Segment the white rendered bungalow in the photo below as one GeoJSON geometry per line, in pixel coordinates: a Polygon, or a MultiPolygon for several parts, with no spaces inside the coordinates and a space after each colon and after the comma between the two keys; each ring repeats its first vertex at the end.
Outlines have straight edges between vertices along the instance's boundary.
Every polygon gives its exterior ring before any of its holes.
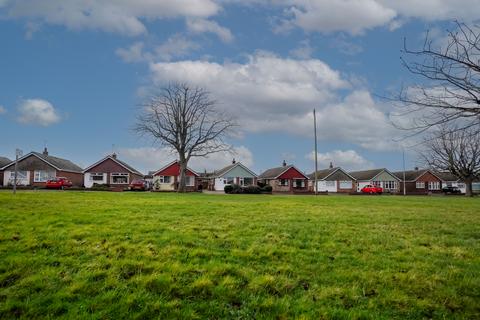
{"type": "Polygon", "coordinates": [[[375,169],[363,171],[350,172],[349,174],[357,180],[357,192],[360,192],[362,188],[368,185],[373,185],[378,187],[382,187],[384,192],[391,193],[398,193],[400,189],[400,184],[401,180],[391,172],[384,168],[379,169],[375,169]]]}
{"type": "Polygon", "coordinates": [[[257,175],[241,163],[237,162],[233,158],[232,164],[208,175],[208,181],[209,179],[208,188],[209,190],[218,191],[223,191],[226,185],[237,184],[242,186],[257,185],[257,175]]]}

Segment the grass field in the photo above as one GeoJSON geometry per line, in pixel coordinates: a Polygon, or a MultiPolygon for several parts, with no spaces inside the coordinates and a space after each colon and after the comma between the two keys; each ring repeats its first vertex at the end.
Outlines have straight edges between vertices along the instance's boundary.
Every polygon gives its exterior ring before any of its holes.
{"type": "Polygon", "coordinates": [[[125,318],[240,319],[326,319],[459,318],[469,319],[480,318],[480,198],[444,197],[354,196],[301,196],[223,195],[139,193],[53,192],[22,192],[16,195],[0,191],[0,318],[60,318],[117,319],[125,318]]]}

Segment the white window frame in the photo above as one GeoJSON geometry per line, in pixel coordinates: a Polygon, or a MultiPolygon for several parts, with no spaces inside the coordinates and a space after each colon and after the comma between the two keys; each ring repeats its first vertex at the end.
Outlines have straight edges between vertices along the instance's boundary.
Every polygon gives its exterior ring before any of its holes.
{"type": "Polygon", "coordinates": [[[242,184],[243,183],[242,185],[246,186],[250,185],[254,185],[254,178],[250,177],[242,177],[241,180],[242,184]],[[250,181],[252,182],[247,184],[246,182],[245,184],[245,181],[247,178],[250,181]]]}
{"type": "Polygon", "coordinates": [[[110,183],[113,184],[119,185],[120,184],[129,184],[129,174],[127,173],[111,173],[110,176],[110,183]],[[114,177],[126,177],[127,179],[127,181],[125,183],[123,182],[118,183],[114,182],[114,177]]]}
{"type": "Polygon", "coordinates": [[[343,180],[339,181],[339,188],[342,189],[352,189],[353,187],[353,182],[350,180],[343,180]]]}
{"type": "Polygon", "coordinates": [[[226,177],[224,180],[224,184],[229,185],[235,184],[235,177],[226,177]]]}
{"type": "Polygon", "coordinates": [[[173,183],[171,181],[172,176],[159,176],[159,180],[158,178],[160,184],[169,184],[173,183]],[[164,179],[167,177],[168,177],[168,182],[164,179]]]}
{"type": "Polygon", "coordinates": [[[195,180],[193,176],[185,176],[185,185],[191,187],[191,186],[195,186],[195,180]]]}
{"type": "Polygon", "coordinates": [[[305,186],[305,179],[294,179],[293,182],[293,187],[296,188],[304,188],[305,186]],[[300,181],[300,186],[297,185],[298,181],[300,181]]]}
{"type": "Polygon", "coordinates": [[[388,190],[395,190],[397,188],[397,184],[396,181],[384,181],[384,186],[385,186],[384,188],[388,190]]]}
{"type": "Polygon", "coordinates": [[[435,191],[436,190],[440,190],[440,182],[436,181],[429,181],[428,184],[428,189],[431,190],[435,191]]]}
{"type": "Polygon", "coordinates": [[[104,181],[104,179],[105,173],[90,173],[90,175],[89,180],[93,182],[104,181]],[[95,177],[101,177],[101,180],[97,180],[93,179],[95,177]]]}
{"type": "Polygon", "coordinates": [[[47,170],[34,170],[34,182],[38,183],[39,182],[46,182],[51,179],[56,177],[56,172],[52,170],[51,171],[47,170]],[[42,175],[43,173],[43,177],[42,175]]]}
{"type": "Polygon", "coordinates": [[[334,188],[335,186],[335,181],[330,181],[332,180],[328,181],[329,180],[325,181],[325,184],[326,188],[334,188]]]}
{"type": "Polygon", "coordinates": [[[416,184],[416,189],[425,189],[425,182],[423,181],[417,181],[416,184]]]}
{"type": "Polygon", "coordinates": [[[278,184],[281,186],[289,186],[289,179],[279,179],[278,184]],[[287,183],[282,183],[283,181],[287,183]]]}

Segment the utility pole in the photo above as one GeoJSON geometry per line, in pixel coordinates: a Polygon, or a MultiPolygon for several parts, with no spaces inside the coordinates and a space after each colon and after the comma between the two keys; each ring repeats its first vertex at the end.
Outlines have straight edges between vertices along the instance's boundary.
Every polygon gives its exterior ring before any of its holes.
{"type": "Polygon", "coordinates": [[[314,123],[314,135],[315,145],[314,150],[315,154],[314,156],[315,162],[314,181],[314,190],[316,196],[318,194],[317,177],[318,166],[317,157],[318,152],[317,151],[317,136],[316,117],[316,111],[317,110],[313,109],[314,123]]]}
{"type": "Polygon", "coordinates": [[[16,194],[17,183],[18,169],[18,158],[22,156],[22,150],[21,150],[17,148],[16,151],[16,155],[14,171],[14,181],[13,190],[13,194],[16,194]]]}
{"type": "Polygon", "coordinates": [[[402,147],[403,153],[403,194],[405,197],[406,193],[406,177],[405,160],[405,151],[404,147],[402,147]]]}

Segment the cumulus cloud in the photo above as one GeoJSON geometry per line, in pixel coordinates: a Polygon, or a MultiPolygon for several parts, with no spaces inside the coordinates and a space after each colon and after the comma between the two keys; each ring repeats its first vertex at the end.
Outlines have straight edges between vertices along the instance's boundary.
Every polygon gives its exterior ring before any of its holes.
{"type": "MultiPolygon", "coordinates": [[[[321,153],[317,153],[318,165],[320,169],[328,168],[331,162],[334,167],[341,167],[347,170],[364,170],[368,169],[373,168],[374,164],[370,161],[366,159],[361,155],[354,150],[334,150],[329,152],[321,153]]],[[[309,160],[314,161],[315,157],[315,153],[313,150],[311,153],[307,154],[305,158],[309,160]]]]}
{"type": "Polygon", "coordinates": [[[0,106],[0,115],[5,114],[7,112],[6,108],[1,105],[0,106]]]}
{"type": "Polygon", "coordinates": [[[227,43],[233,41],[234,38],[230,30],[224,27],[220,26],[217,22],[204,19],[196,18],[198,19],[187,19],[187,26],[190,31],[196,33],[205,33],[207,32],[216,34],[222,41],[227,43]]]}
{"type": "Polygon", "coordinates": [[[134,36],[147,32],[147,28],[142,20],[148,20],[179,17],[193,17],[206,18],[216,14],[221,8],[214,0],[180,0],[176,1],[164,0],[153,1],[149,0],[95,0],[91,1],[79,0],[21,0],[9,1],[3,1],[3,7],[9,17],[33,19],[45,23],[55,25],[62,25],[73,30],[92,29],[134,36]]]}
{"type": "Polygon", "coordinates": [[[56,123],[60,121],[61,119],[54,107],[51,103],[45,100],[39,99],[28,99],[22,101],[18,107],[18,111],[19,115],[17,119],[20,123],[27,124],[31,124],[43,126],[48,126],[56,123]]]}
{"type": "MultiPolygon", "coordinates": [[[[149,171],[157,170],[166,165],[177,158],[175,152],[168,148],[141,147],[137,148],[119,148],[118,153],[119,157],[138,169],[146,173],[149,171]]],[[[230,164],[233,158],[247,166],[253,166],[253,154],[247,147],[243,146],[233,147],[232,152],[223,152],[212,154],[206,157],[198,158],[192,158],[189,163],[189,167],[198,172],[218,170],[230,164]]]]}
{"type": "Polygon", "coordinates": [[[251,132],[278,132],[310,137],[313,119],[312,110],[317,107],[317,121],[320,139],[351,142],[366,148],[375,149],[392,148],[391,138],[393,131],[388,119],[381,106],[372,97],[368,91],[361,89],[353,89],[348,81],[342,78],[341,74],[318,59],[297,60],[288,58],[283,58],[264,52],[258,52],[248,57],[246,63],[217,63],[205,61],[185,61],[152,63],[150,66],[155,84],[160,85],[173,81],[183,81],[207,88],[226,110],[235,117],[240,125],[240,130],[251,132]]]}

